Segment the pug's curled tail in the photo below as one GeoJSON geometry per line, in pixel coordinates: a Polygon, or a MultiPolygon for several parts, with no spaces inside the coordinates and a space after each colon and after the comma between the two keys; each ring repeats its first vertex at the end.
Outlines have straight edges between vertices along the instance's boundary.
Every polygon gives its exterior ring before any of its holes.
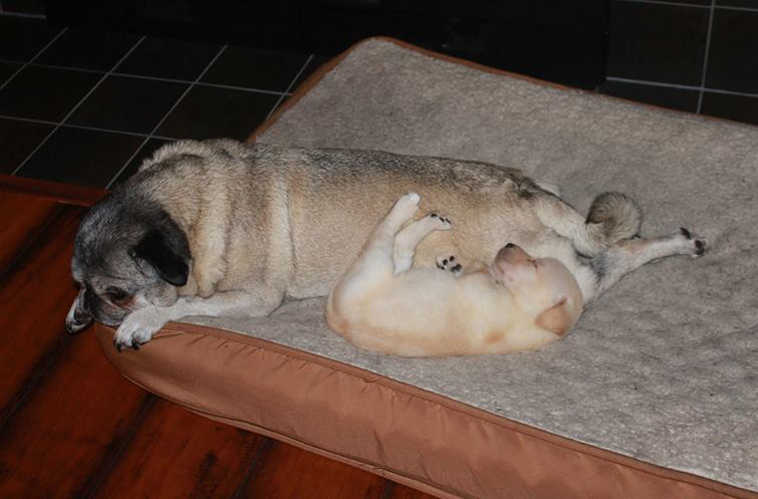
{"type": "Polygon", "coordinates": [[[638,204],[627,195],[617,192],[606,192],[597,196],[590,207],[586,223],[588,227],[592,227],[592,232],[600,236],[609,245],[620,240],[638,236],[640,231],[642,220],[642,213],[638,204]]]}

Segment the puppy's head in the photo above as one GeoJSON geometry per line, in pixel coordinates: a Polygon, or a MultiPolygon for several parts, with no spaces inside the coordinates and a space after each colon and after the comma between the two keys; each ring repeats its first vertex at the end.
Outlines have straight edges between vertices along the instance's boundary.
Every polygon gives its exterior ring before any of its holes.
{"type": "Polygon", "coordinates": [[[500,249],[489,271],[494,278],[508,288],[519,307],[533,317],[537,326],[562,336],[576,323],[582,311],[583,305],[582,294],[574,277],[562,263],[552,258],[533,258],[517,245],[509,244],[500,249]]]}
{"type": "Polygon", "coordinates": [[[72,276],[81,289],[66,318],[65,324],[68,333],[77,333],[95,320],[110,326],[118,326],[129,312],[149,304],[164,306],[172,305],[177,300],[177,288],[187,282],[190,260],[189,245],[185,234],[164,210],[154,202],[120,190],[93,207],[83,220],[76,235],[72,265],[72,276]]]}

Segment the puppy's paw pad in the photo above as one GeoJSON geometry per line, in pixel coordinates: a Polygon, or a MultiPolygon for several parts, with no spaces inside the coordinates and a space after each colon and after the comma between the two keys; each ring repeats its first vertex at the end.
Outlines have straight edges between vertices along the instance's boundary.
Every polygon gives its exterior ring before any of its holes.
{"type": "Polygon", "coordinates": [[[437,230],[448,230],[452,227],[452,223],[450,219],[446,217],[433,212],[428,215],[427,214],[428,218],[432,220],[435,224],[437,230]]]}
{"type": "Polygon", "coordinates": [[[441,256],[436,258],[436,265],[439,269],[450,272],[457,276],[461,274],[463,270],[462,265],[456,261],[455,255],[445,256],[447,257],[441,256]]]}

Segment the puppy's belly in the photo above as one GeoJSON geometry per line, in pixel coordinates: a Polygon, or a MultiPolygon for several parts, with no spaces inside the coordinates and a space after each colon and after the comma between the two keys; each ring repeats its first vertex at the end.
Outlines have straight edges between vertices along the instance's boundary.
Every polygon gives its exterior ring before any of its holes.
{"type": "Polygon", "coordinates": [[[445,355],[452,351],[464,353],[470,349],[470,342],[464,330],[454,324],[457,318],[455,307],[451,306],[455,293],[455,281],[453,277],[434,269],[420,269],[410,273],[397,276],[383,286],[361,297],[359,301],[348,300],[340,304],[340,314],[346,325],[343,335],[362,348],[394,354],[412,356],[445,355]],[[413,278],[425,274],[424,278],[413,278]]]}
{"type": "Polygon", "coordinates": [[[507,297],[482,282],[488,278],[474,274],[458,279],[436,270],[418,269],[396,277],[388,284],[361,298],[359,302],[345,302],[341,308],[341,319],[346,320],[342,334],[359,347],[391,354],[407,356],[433,356],[502,353],[534,349],[558,339],[558,335],[535,326],[533,318],[513,305],[507,297]]]}

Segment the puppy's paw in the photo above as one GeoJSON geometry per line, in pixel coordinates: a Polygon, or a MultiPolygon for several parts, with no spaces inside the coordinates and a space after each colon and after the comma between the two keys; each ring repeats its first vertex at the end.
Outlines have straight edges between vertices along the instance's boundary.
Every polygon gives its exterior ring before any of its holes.
{"type": "Polygon", "coordinates": [[[452,227],[452,223],[449,218],[443,216],[433,212],[427,215],[427,217],[434,226],[434,230],[450,230],[452,227]]]}
{"type": "Polygon", "coordinates": [[[399,198],[396,204],[399,207],[403,208],[414,209],[418,207],[420,200],[420,195],[415,192],[409,192],[399,198]]]}
{"type": "Polygon", "coordinates": [[[117,350],[121,351],[125,348],[132,348],[136,350],[143,344],[151,340],[154,333],[158,331],[167,321],[157,308],[153,307],[147,307],[134,311],[127,316],[117,330],[114,337],[114,345],[117,350]]]}
{"type": "Polygon", "coordinates": [[[705,252],[707,247],[706,240],[697,236],[687,229],[682,227],[677,235],[682,242],[682,254],[688,254],[695,258],[702,256],[705,252]]]}
{"type": "Polygon", "coordinates": [[[453,273],[457,277],[462,273],[463,269],[462,265],[456,261],[456,259],[454,255],[444,257],[442,256],[436,258],[436,264],[439,269],[453,273]]]}

